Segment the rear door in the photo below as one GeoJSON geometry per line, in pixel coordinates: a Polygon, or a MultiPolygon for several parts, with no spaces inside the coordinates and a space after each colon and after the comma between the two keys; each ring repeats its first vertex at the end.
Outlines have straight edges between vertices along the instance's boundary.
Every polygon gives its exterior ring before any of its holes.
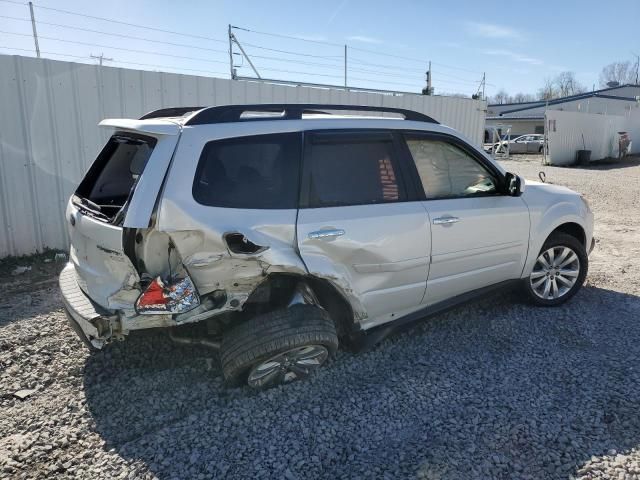
{"type": "Polygon", "coordinates": [[[110,309],[131,308],[140,292],[135,287],[139,280],[137,271],[124,251],[123,235],[126,228],[147,228],[167,168],[176,145],[179,131],[176,126],[175,135],[162,135],[156,136],[125,130],[117,131],[109,140],[87,173],[69,202],[66,213],[71,243],[69,260],[74,264],[78,285],[98,304],[110,309]]]}
{"type": "Polygon", "coordinates": [[[433,304],[467,292],[507,280],[519,278],[526,258],[529,233],[529,212],[523,200],[519,197],[508,196],[500,193],[501,173],[470,146],[453,136],[437,134],[407,133],[405,137],[407,146],[414,163],[424,191],[424,205],[429,215],[431,224],[431,263],[424,303],[433,304]]]}
{"type": "Polygon", "coordinates": [[[301,207],[298,213],[297,236],[300,253],[310,273],[337,281],[348,287],[361,302],[369,317],[363,321],[363,326],[368,327],[388,321],[419,307],[425,291],[430,249],[430,233],[425,210],[421,202],[415,200],[402,175],[397,142],[391,132],[385,131],[352,130],[306,132],[301,191],[301,207]]]}

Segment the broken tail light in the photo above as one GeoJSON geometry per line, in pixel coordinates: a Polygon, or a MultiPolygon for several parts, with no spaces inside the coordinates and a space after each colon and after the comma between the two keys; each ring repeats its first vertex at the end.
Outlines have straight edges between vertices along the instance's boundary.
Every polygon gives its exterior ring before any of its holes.
{"type": "Polygon", "coordinates": [[[183,277],[174,277],[173,279],[165,281],[159,276],[155,278],[138,298],[135,305],[137,313],[142,314],[178,314],[186,312],[198,306],[200,302],[195,286],[189,276],[187,275],[183,277]]]}

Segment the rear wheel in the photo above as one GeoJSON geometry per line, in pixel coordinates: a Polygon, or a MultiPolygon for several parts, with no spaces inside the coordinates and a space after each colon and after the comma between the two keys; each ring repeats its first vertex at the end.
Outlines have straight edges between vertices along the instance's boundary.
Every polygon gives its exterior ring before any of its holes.
{"type": "Polygon", "coordinates": [[[312,305],[296,305],[287,309],[280,310],[257,316],[231,330],[224,335],[220,352],[223,374],[227,385],[247,384],[252,388],[263,389],[305,378],[322,366],[329,357],[337,350],[338,340],[334,323],[325,310],[312,305]]]}
{"type": "Polygon", "coordinates": [[[563,233],[557,233],[551,235],[544,244],[537,258],[532,271],[525,283],[525,288],[531,301],[537,305],[548,306],[555,306],[564,303],[577,293],[584,282],[588,268],[588,257],[583,244],[574,237],[563,233]]]}

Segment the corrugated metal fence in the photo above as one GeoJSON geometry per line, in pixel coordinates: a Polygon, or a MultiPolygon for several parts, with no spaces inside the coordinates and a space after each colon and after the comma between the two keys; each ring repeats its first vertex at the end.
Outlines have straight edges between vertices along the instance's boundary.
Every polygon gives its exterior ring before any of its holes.
{"type": "Polygon", "coordinates": [[[486,102],[460,98],[416,95],[391,95],[324,88],[279,85],[107,67],[17,56],[0,55],[0,256],[25,254],[49,248],[68,248],[68,237],[63,217],[67,199],[105,141],[109,132],[96,126],[101,119],[112,117],[137,118],[148,111],[169,106],[216,105],[239,103],[335,103],[409,108],[428,114],[442,123],[458,129],[479,146],[483,140],[486,102]]]}

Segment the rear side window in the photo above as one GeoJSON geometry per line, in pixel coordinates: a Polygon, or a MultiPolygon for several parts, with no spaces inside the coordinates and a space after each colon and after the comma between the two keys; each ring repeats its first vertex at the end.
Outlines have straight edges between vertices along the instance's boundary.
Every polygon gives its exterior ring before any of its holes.
{"type": "Polygon", "coordinates": [[[301,137],[299,133],[278,134],[244,137],[210,142],[205,145],[198,164],[193,186],[193,196],[198,203],[209,206],[254,209],[297,209],[301,144],[301,137]]]}
{"type": "Polygon", "coordinates": [[[385,134],[346,134],[316,133],[310,135],[305,152],[305,179],[309,208],[398,202],[406,200],[406,193],[397,175],[397,166],[394,147],[391,135],[385,134]]]}

